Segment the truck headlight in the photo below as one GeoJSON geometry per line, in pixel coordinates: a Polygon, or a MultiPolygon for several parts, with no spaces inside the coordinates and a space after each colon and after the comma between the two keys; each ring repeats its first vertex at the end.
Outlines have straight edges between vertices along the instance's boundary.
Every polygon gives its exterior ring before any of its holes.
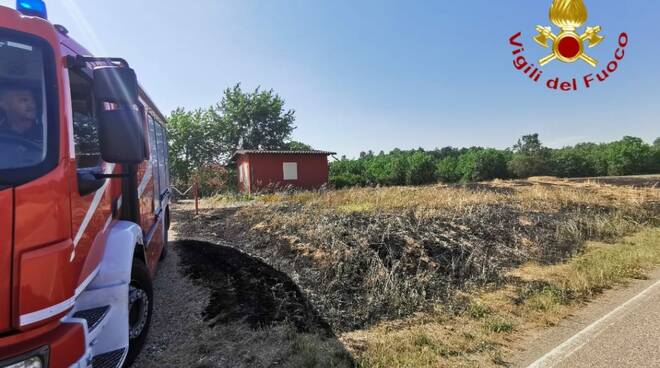
{"type": "Polygon", "coordinates": [[[39,357],[32,357],[25,360],[12,364],[2,368],[43,368],[43,362],[41,358],[39,357]]]}
{"type": "Polygon", "coordinates": [[[44,347],[39,349],[11,359],[4,361],[0,362],[0,368],[46,368],[48,365],[48,359],[49,351],[48,347],[44,347]]]}

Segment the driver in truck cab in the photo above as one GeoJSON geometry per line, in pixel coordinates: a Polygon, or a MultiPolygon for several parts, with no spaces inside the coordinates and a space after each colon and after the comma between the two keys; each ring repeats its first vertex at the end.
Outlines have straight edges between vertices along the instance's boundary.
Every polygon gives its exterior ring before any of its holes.
{"type": "Polygon", "coordinates": [[[33,92],[29,89],[20,87],[14,88],[6,88],[0,87],[0,134],[16,136],[35,142],[42,141],[42,134],[38,127],[37,121],[38,107],[33,92]]]}

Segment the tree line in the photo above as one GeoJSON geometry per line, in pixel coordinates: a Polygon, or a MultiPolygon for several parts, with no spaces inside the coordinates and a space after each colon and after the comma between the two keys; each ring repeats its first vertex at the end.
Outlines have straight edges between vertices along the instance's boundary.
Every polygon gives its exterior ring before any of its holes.
{"type": "Polygon", "coordinates": [[[448,183],[482,181],[497,179],[528,178],[534,176],[579,177],[632,175],[660,173],[660,137],[652,144],[647,144],[642,139],[628,136],[612,143],[583,143],[559,149],[553,149],[543,146],[537,134],[525,135],[511,148],[503,150],[483,147],[460,148],[448,147],[427,151],[423,149],[407,150],[396,149],[388,153],[362,152],[357,160],[344,157],[330,164],[330,181],[335,187],[362,186],[418,185],[435,183],[439,181],[448,183]]]}

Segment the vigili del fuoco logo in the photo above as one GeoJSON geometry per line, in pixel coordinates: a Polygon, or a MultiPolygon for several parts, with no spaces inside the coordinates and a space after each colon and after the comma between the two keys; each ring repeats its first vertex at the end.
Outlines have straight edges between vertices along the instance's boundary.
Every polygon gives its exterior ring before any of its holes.
{"type": "Polygon", "coordinates": [[[586,27],[583,32],[579,30],[587,23],[588,15],[587,7],[582,0],[553,0],[549,13],[550,21],[560,29],[555,33],[552,27],[538,25],[536,28],[537,34],[532,38],[538,45],[551,51],[548,55],[538,60],[538,67],[524,56],[523,32],[519,32],[510,37],[509,42],[515,49],[511,52],[514,56],[513,64],[515,68],[537,83],[544,81],[546,87],[550,89],[570,92],[583,88],[588,89],[598,83],[604,82],[616,72],[625,55],[625,49],[629,41],[627,33],[620,33],[617,41],[618,47],[614,52],[611,60],[605,65],[599,67],[599,61],[589,55],[587,50],[598,46],[606,37],[601,26],[597,25],[586,27]],[[542,67],[554,61],[566,63],[584,62],[597,70],[583,76],[561,80],[558,76],[542,79],[543,72],[542,67]]]}

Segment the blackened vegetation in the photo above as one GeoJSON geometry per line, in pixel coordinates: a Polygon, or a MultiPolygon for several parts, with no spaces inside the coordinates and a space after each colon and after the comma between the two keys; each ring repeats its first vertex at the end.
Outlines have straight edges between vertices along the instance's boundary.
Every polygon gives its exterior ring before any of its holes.
{"type": "Polygon", "coordinates": [[[211,290],[211,299],[204,313],[204,317],[212,327],[218,324],[240,321],[248,324],[253,328],[267,327],[276,322],[288,322],[295,326],[299,332],[321,332],[327,336],[331,335],[329,326],[320,317],[293,281],[285,274],[274,269],[265,263],[233,248],[197,241],[178,241],[173,248],[178,250],[184,274],[211,290]]]}
{"type": "MultiPolygon", "coordinates": [[[[438,304],[452,306],[457,291],[505,283],[507,271],[525,262],[557,263],[579,253],[587,239],[607,240],[630,232],[643,225],[658,225],[658,202],[650,199],[642,200],[633,192],[630,204],[616,203],[609,197],[619,195],[614,189],[603,189],[598,203],[595,198],[584,199],[583,195],[599,188],[566,189],[562,186],[516,186],[515,190],[468,188],[467,194],[463,189],[429,188],[422,191],[451,191],[457,195],[469,196],[473,189],[476,194],[489,193],[506,197],[496,202],[469,204],[457,207],[427,206],[420,202],[401,208],[384,207],[372,209],[355,199],[356,206],[344,208],[342,202],[332,205],[322,202],[343,195],[330,193],[319,202],[279,201],[249,205],[238,209],[220,208],[203,213],[194,220],[181,222],[181,232],[217,243],[228,244],[257,257],[293,279],[321,316],[337,332],[360,329],[384,320],[402,318],[438,304]]],[[[393,189],[391,200],[406,194],[406,189],[393,189]]],[[[357,190],[355,196],[365,194],[357,190]]]]}
{"type": "Polygon", "coordinates": [[[470,284],[483,284],[497,282],[503,271],[532,259],[557,260],[578,249],[574,243],[559,241],[551,235],[562,219],[545,213],[527,214],[525,226],[520,224],[521,213],[507,207],[481,206],[460,217],[443,214],[427,215],[411,210],[400,213],[355,213],[349,214],[329,213],[319,214],[302,206],[277,205],[269,207],[263,218],[281,217],[294,213],[314,219],[315,228],[298,227],[295,220],[281,228],[252,230],[246,228],[236,231],[251,240],[237,243],[247,250],[299,275],[299,282],[321,313],[337,331],[348,331],[362,328],[382,320],[404,317],[421,310],[435,302],[448,303],[454,291],[470,284]],[[301,253],[297,247],[312,243],[315,253],[301,253]],[[302,235],[299,239],[291,241],[290,234],[302,235]],[[533,243],[542,247],[527,246],[533,243]]]}

